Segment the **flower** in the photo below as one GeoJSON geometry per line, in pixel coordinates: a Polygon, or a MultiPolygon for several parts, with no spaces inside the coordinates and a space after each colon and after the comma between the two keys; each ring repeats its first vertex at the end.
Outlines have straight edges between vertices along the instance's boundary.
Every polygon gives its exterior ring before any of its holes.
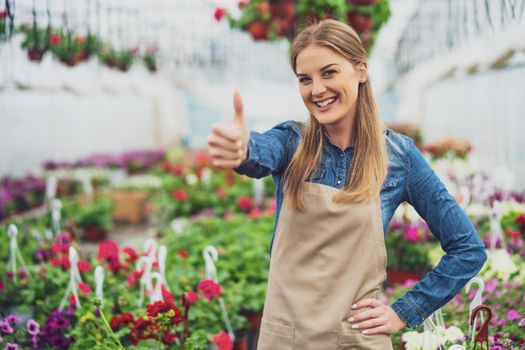
{"type": "Polygon", "coordinates": [[[27,273],[25,269],[21,267],[20,269],[19,267],[19,272],[18,270],[20,278],[22,278],[22,279],[26,277],[27,275],[27,273]]]}
{"type": "Polygon", "coordinates": [[[405,231],[404,234],[405,239],[406,239],[412,242],[418,242],[420,239],[418,232],[419,232],[418,228],[414,226],[412,226],[405,231]]]}
{"type": "Polygon", "coordinates": [[[4,320],[10,324],[15,324],[21,321],[21,318],[17,316],[10,314],[4,320]]]}
{"type": "Polygon", "coordinates": [[[175,200],[179,201],[184,202],[188,200],[188,195],[185,190],[179,189],[174,189],[172,192],[172,196],[175,200]]]}
{"type": "Polygon", "coordinates": [[[511,321],[516,320],[520,318],[520,314],[515,310],[510,310],[507,314],[507,319],[511,321]]]}
{"type": "Polygon", "coordinates": [[[520,226],[522,230],[525,230],[525,213],[518,215],[515,220],[516,223],[520,226]]]}
{"type": "Polygon", "coordinates": [[[520,320],[518,324],[519,326],[520,327],[525,328],[525,318],[524,318],[520,320]]]}
{"type": "Polygon", "coordinates": [[[104,240],[99,243],[98,255],[97,258],[99,261],[106,260],[112,262],[117,262],[119,261],[119,257],[118,246],[116,242],[112,240],[104,240]]]}
{"type": "Polygon", "coordinates": [[[192,291],[188,291],[190,292],[185,292],[182,297],[183,301],[183,304],[187,303],[190,305],[192,305],[197,302],[200,298],[200,296],[196,293],[192,291]]]}
{"type": "Polygon", "coordinates": [[[134,323],[134,318],[132,314],[127,312],[123,314],[122,315],[113,317],[110,323],[111,328],[115,331],[123,326],[126,326],[134,323]]]}
{"type": "Polygon", "coordinates": [[[13,329],[8,322],[1,320],[0,321],[0,331],[7,334],[11,334],[15,331],[13,329]]]}
{"type": "Polygon", "coordinates": [[[85,43],[86,41],[86,37],[84,36],[77,36],[75,39],[76,44],[81,45],[85,43]]]}
{"type": "Polygon", "coordinates": [[[86,283],[79,283],[78,287],[84,294],[88,295],[92,293],[91,287],[86,283]]]}
{"type": "Polygon", "coordinates": [[[182,258],[186,258],[190,255],[189,254],[188,250],[181,248],[180,250],[179,248],[178,255],[182,258]]]}
{"type": "Polygon", "coordinates": [[[246,196],[242,196],[238,199],[237,203],[241,211],[248,213],[250,212],[253,206],[253,201],[250,197],[246,196]]]}
{"type": "Polygon", "coordinates": [[[241,8],[242,8],[248,5],[249,4],[249,0],[238,0],[238,7],[241,8]]]}
{"type": "Polygon", "coordinates": [[[61,35],[56,34],[52,34],[49,39],[49,42],[51,46],[57,46],[62,40],[60,36],[61,35]]]}
{"type": "Polygon", "coordinates": [[[40,326],[35,320],[31,319],[29,321],[28,319],[26,326],[27,326],[27,330],[30,335],[37,335],[40,331],[40,326]]]}
{"type": "Polygon", "coordinates": [[[198,289],[202,292],[205,298],[211,301],[215,296],[220,296],[221,294],[221,288],[220,284],[210,279],[206,279],[201,281],[200,281],[198,285],[198,289]]]}
{"type": "Polygon", "coordinates": [[[233,342],[230,336],[226,332],[222,331],[221,332],[213,336],[212,335],[211,341],[218,346],[217,350],[231,350],[233,347],[233,342]]]}
{"type": "Polygon", "coordinates": [[[178,336],[174,333],[165,333],[162,338],[162,342],[166,345],[170,345],[176,341],[177,337],[178,336]]]}
{"type": "Polygon", "coordinates": [[[82,261],[80,261],[77,262],[77,266],[80,272],[86,272],[91,270],[91,266],[89,262],[80,260],[82,261]]]}
{"type": "Polygon", "coordinates": [[[131,262],[133,262],[137,260],[138,259],[138,255],[135,249],[131,247],[124,247],[123,250],[124,253],[127,254],[131,262]]]}
{"type": "Polygon", "coordinates": [[[7,343],[4,349],[5,350],[18,350],[18,346],[17,344],[7,343]]]}
{"type": "Polygon", "coordinates": [[[227,10],[225,8],[219,7],[217,8],[216,8],[214,13],[214,17],[216,21],[221,21],[222,18],[227,14],[227,10]]]}
{"type": "Polygon", "coordinates": [[[219,198],[220,199],[225,197],[226,193],[225,189],[221,187],[219,187],[218,189],[217,187],[216,194],[217,198],[219,198]]]}

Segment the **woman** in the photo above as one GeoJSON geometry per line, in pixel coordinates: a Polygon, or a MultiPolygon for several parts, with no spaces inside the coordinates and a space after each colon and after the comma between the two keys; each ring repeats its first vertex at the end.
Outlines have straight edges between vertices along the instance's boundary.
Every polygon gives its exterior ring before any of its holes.
{"type": "Polygon", "coordinates": [[[208,140],[209,149],[214,165],[256,178],[272,175],[277,189],[277,212],[267,293],[258,347],[259,350],[310,349],[392,349],[390,335],[407,326],[414,328],[453,297],[481,268],[486,258],[484,246],[469,220],[447,191],[409,138],[382,128],[368,77],[366,53],[355,31],[345,24],[332,20],[325,20],[302,31],[293,42],[290,62],[297,77],[302,100],[310,113],[310,121],[305,124],[287,121],[264,133],[249,132],[244,118],[241,97],[237,92],[234,96],[235,117],[232,122],[216,124],[208,140]],[[446,252],[440,263],[408,292],[389,306],[377,301],[377,293],[386,278],[386,255],[384,234],[396,208],[404,201],[409,202],[427,222],[431,231],[446,252]]]}

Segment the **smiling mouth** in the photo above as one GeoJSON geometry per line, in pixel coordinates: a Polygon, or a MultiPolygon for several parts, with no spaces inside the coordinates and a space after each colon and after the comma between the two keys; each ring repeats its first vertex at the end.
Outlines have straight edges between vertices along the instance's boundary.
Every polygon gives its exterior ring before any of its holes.
{"type": "Polygon", "coordinates": [[[322,108],[327,106],[333,103],[337,100],[337,97],[333,97],[320,101],[313,102],[315,103],[317,107],[322,108]]]}

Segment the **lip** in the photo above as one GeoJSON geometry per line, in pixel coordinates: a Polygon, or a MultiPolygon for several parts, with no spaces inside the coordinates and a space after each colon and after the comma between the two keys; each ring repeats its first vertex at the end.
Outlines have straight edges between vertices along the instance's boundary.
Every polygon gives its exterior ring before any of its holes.
{"type": "Polygon", "coordinates": [[[331,96],[333,97],[326,98],[322,100],[318,100],[318,101],[322,101],[326,100],[330,98],[336,98],[336,100],[334,102],[323,107],[319,107],[315,101],[313,103],[316,109],[321,112],[325,112],[329,110],[337,103],[338,103],[338,97],[336,96],[331,96]]]}

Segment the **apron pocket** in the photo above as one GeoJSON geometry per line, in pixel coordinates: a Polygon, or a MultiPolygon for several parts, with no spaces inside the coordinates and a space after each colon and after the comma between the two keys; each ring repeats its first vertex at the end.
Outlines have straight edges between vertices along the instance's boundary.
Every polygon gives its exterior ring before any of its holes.
{"type": "Polygon", "coordinates": [[[356,331],[355,333],[351,334],[337,334],[338,340],[338,350],[375,350],[379,349],[384,350],[391,350],[393,349],[390,335],[383,334],[369,335],[364,335],[360,332],[356,331]]]}
{"type": "Polygon", "coordinates": [[[274,323],[268,321],[263,318],[262,320],[259,337],[257,349],[260,350],[294,350],[294,327],[274,323]]]}

